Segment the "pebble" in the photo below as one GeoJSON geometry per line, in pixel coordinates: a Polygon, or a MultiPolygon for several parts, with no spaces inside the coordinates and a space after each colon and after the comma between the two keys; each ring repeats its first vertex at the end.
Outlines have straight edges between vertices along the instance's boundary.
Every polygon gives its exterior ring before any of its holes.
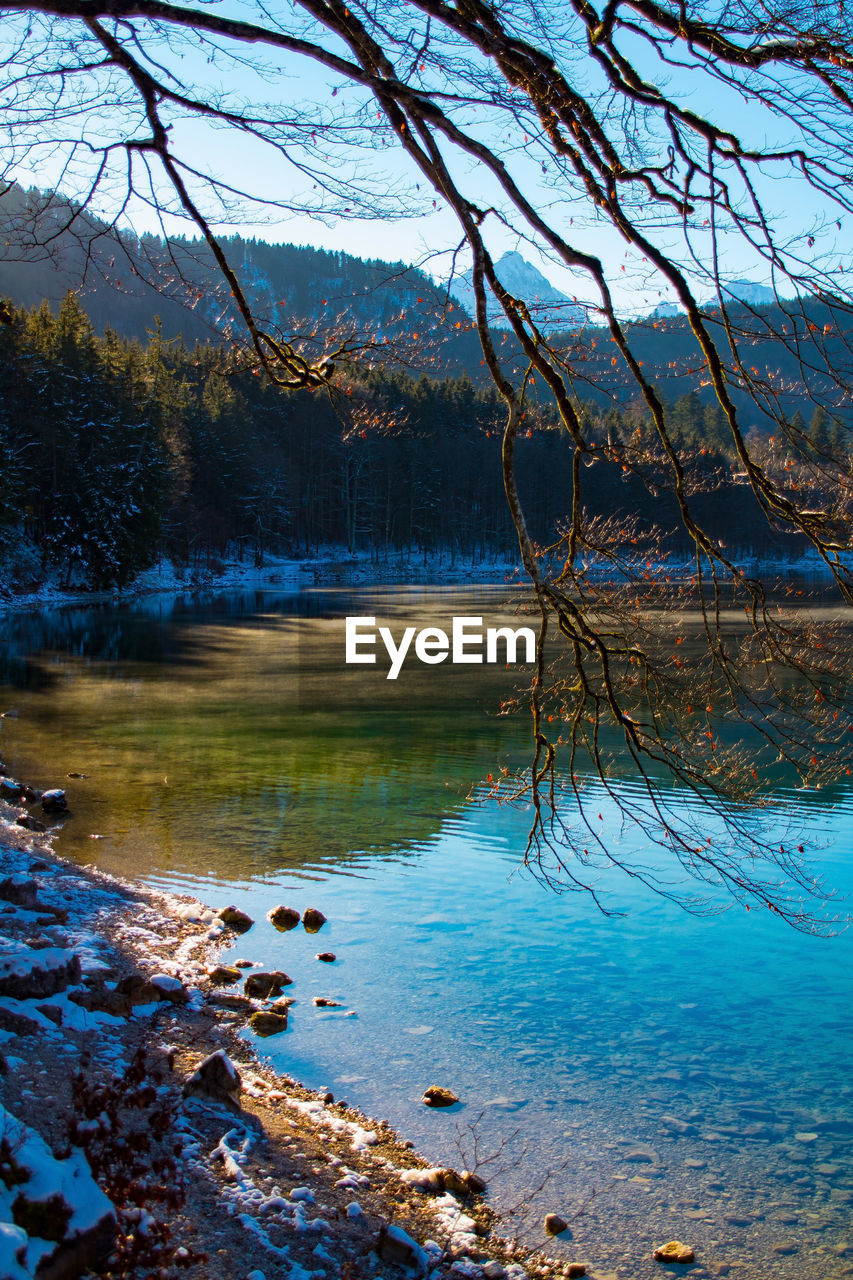
{"type": "Polygon", "coordinates": [[[678,1240],[674,1240],[655,1248],[653,1255],[654,1260],[667,1263],[678,1263],[686,1265],[694,1263],[695,1257],[694,1252],[691,1247],[678,1240]]]}
{"type": "Polygon", "coordinates": [[[326,917],[322,912],[315,908],[308,908],[303,912],[302,919],[303,927],[310,933],[316,933],[326,922],[326,917]]]}
{"type": "Polygon", "coordinates": [[[267,913],[267,917],[274,926],[276,928],[281,931],[288,931],[294,928],[299,922],[301,917],[299,912],[293,908],[285,906],[279,905],[267,913]]]}
{"type": "Polygon", "coordinates": [[[252,918],[245,912],[233,905],[229,905],[222,909],[218,913],[218,918],[229,928],[238,932],[245,932],[253,926],[254,922],[252,918]]]}
{"type": "Polygon", "coordinates": [[[265,998],[281,996],[285,986],[292,984],[292,979],[282,971],[273,971],[248,974],[244,983],[244,991],[247,996],[259,998],[265,998]]]}
{"type": "Polygon", "coordinates": [[[658,1163],[658,1158],[657,1154],[652,1148],[643,1146],[633,1148],[626,1153],[623,1158],[626,1162],[635,1163],[643,1163],[654,1164],[658,1163]]]}
{"type": "Polygon", "coordinates": [[[223,965],[218,965],[208,970],[207,975],[209,981],[215,985],[230,985],[236,983],[241,977],[240,968],[223,965]]]}
{"type": "Polygon", "coordinates": [[[431,1085],[425,1091],[422,1100],[423,1104],[430,1107],[447,1107],[453,1105],[459,1101],[458,1097],[450,1090],[441,1086],[431,1085]]]}
{"type": "Polygon", "coordinates": [[[267,1037],[284,1032],[288,1026],[288,1017],[286,1012],[278,1012],[257,1010],[250,1016],[248,1025],[259,1036],[267,1037]]]}
{"type": "Polygon", "coordinates": [[[558,1214],[552,1212],[545,1215],[543,1226],[545,1230],[549,1235],[556,1236],[565,1232],[568,1227],[567,1221],[558,1214]]]}

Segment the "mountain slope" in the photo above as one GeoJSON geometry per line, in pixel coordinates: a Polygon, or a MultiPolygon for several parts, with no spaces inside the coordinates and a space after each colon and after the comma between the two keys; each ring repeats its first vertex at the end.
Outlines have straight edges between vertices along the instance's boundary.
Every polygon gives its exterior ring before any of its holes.
{"type": "MultiPolygon", "coordinates": [[[[537,325],[545,331],[560,329],[573,329],[587,318],[585,309],[556,289],[538,269],[524,259],[519,252],[506,252],[495,265],[497,277],[506,290],[513,296],[526,302],[537,325]]],[[[452,281],[449,288],[471,317],[475,315],[476,306],[473,282],[473,268],[452,281]]],[[[487,290],[487,314],[490,324],[497,328],[510,328],[509,322],[493,291],[487,290]]]]}

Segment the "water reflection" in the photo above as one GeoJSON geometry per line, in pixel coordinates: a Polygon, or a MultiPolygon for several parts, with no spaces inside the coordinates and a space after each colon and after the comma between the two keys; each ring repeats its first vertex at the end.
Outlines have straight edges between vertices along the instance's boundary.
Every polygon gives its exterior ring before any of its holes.
{"type": "MultiPolygon", "coordinates": [[[[657,1274],[650,1247],[674,1236],[691,1242],[705,1265],[743,1267],[750,1277],[842,1276],[851,1232],[853,1099],[849,1070],[853,943],[849,934],[827,940],[799,936],[766,913],[739,910],[711,919],[694,917],[606,871],[600,886],[627,915],[607,919],[582,898],[549,896],[517,868],[528,816],[468,793],[494,765],[525,758],[526,724],[494,714],[514,679],[507,671],[412,670],[398,684],[341,669],[342,616],[348,612],[400,619],[499,610],[504,593],[333,590],[164,601],[5,619],[3,707],[18,713],[1,722],[3,756],[20,776],[44,786],[72,771],[90,774],[66,783],[74,813],[58,840],[60,852],[245,906],[259,922],[233,951],[291,973],[297,1000],[285,1039],[263,1045],[286,1069],[399,1124],[435,1159],[461,1163],[476,1134],[486,1152],[510,1144],[486,1171],[498,1199],[512,1206],[551,1168],[559,1172],[518,1216],[535,1228],[546,1209],[574,1215],[568,1255],[639,1279],[657,1274]],[[299,930],[282,936],[265,921],[265,912],[279,901],[326,912],[323,941],[340,957],[334,966],[316,964],[317,940],[299,930]],[[425,1110],[418,1100],[429,1083],[449,1084],[464,1102],[455,1116],[425,1110]],[[314,994],[341,1001],[342,1011],[314,1009],[314,994]]],[[[851,795],[840,791],[779,793],[774,816],[809,825],[827,881],[850,892],[851,795]]],[[[616,809],[590,785],[589,795],[614,841],[621,839],[616,809]]]]}

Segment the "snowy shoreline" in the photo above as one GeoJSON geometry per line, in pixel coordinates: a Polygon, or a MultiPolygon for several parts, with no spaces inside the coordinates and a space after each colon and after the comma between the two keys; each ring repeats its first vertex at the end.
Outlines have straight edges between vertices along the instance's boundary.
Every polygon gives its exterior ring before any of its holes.
{"type": "Polygon", "coordinates": [[[63,588],[49,581],[36,590],[4,593],[0,587],[0,614],[16,611],[85,606],[95,604],[127,604],[145,597],[160,595],[193,594],[241,589],[297,589],[308,586],[341,583],[352,585],[378,583],[391,585],[409,582],[433,582],[437,584],[501,581],[517,575],[518,567],[515,562],[504,558],[476,559],[471,557],[437,554],[425,557],[401,553],[378,561],[368,554],[351,554],[341,548],[328,548],[317,555],[303,559],[268,558],[262,569],[238,560],[222,562],[214,569],[180,569],[165,561],[140,575],[127,588],[99,592],[63,588]]]}
{"type": "MultiPolygon", "coordinates": [[[[518,561],[507,557],[478,557],[445,552],[419,555],[403,552],[379,559],[366,552],[350,553],[344,548],[329,547],[305,559],[269,557],[261,569],[238,559],[220,561],[215,568],[182,569],[165,560],[141,574],[127,588],[98,592],[62,588],[50,581],[35,590],[16,592],[0,585],[0,615],[8,612],[106,604],[130,604],[142,598],[160,595],[195,594],[243,589],[251,590],[298,589],[315,585],[456,585],[493,583],[524,584],[526,579],[518,561]]],[[[745,554],[734,556],[744,573],[768,580],[795,577],[831,582],[830,571],[814,552],[787,558],[765,559],[745,554]]],[[[670,561],[657,567],[655,573],[690,578],[695,572],[694,560],[670,561]]],[[[591,567],[588,577],[612,576],[613,570],[607,565],[598,572],[591,567]]]]}
{"type": "MultiPolygon", "coordinates": [[[[212,908],[66,862],[51,851],[50,838],[11,826],[9,810],[0,828],[0,1097],[18,1152],[18,1166],[0,1163],[0,1273],[8,1279],[149,1274],[204,1276],[206,1280],[262,1280],[271,1275],[334,1280],[341,1275],[399,1278],[400,1274],[492,1280],[583,1275],[585,1266],[501,1241],[475,1172],[430,1168],[386,1124],[275,1073],[260,1061],[245,1035],[247,1020],[260,1013],[286,1015],[285,1001],[238,995],[216,962],[218,952],[235,934],[212,908]],[[131,1191],[115,1198],[115,1155],[132,1151],[141,1118],[144,1131],[160,1135],[141,1155],[131,1191]],[[20,1197],[29,1187],[54,1224],[64,1222],[63,1201],[72,1212],[61,1231],[44,1227],[45,1212],[22,1211],[20,1197]],[[78,1143],[84,1143],[94,1172],[114,1198],[115,1214],[90,1176],[78,1143]]],[[[247,961],[244,975],[263,976],[247,961]]]]}

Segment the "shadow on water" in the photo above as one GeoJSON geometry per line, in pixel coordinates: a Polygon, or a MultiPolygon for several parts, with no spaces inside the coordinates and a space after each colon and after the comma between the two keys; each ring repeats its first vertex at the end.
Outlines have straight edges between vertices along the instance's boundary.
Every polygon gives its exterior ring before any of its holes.
{"type": "MultiPolygon", "coordinates": [[[[40,630],[33,618],[5,620],[11,632],[7,661],[25,676],[0,692],[13,716],[2,722],[4,759],[17,775],[36,785],[56,784],[69,772],[89,775],[66,783],[74,818],[66,823],[56,847],[68,856],[90,860],[95,833],[99,862],[124,873],[141,874],[166,866],[236,878],[309,862],[338,862],[358,851],[391,852],[432,835],[435,819],[458,810],[469,788],[500,762],[524,758],[525,726],[496,716],[501,701],[521,674],[488,668],[472,680],[469,668],[408,668],[399,681],[387,681],[382,668],[344,667],[344,617],[348,612],[373,613],[397,629],[407,620],[448,622],[456,596],[437,591],[347,592],[320,590],[281,595],[242,593],[222,599],[152,601],[118,610],[104,607],[45,615],[40,630]]],[[[466,594],[467,607],[495,609],[504,591],[466,594]]]]}

